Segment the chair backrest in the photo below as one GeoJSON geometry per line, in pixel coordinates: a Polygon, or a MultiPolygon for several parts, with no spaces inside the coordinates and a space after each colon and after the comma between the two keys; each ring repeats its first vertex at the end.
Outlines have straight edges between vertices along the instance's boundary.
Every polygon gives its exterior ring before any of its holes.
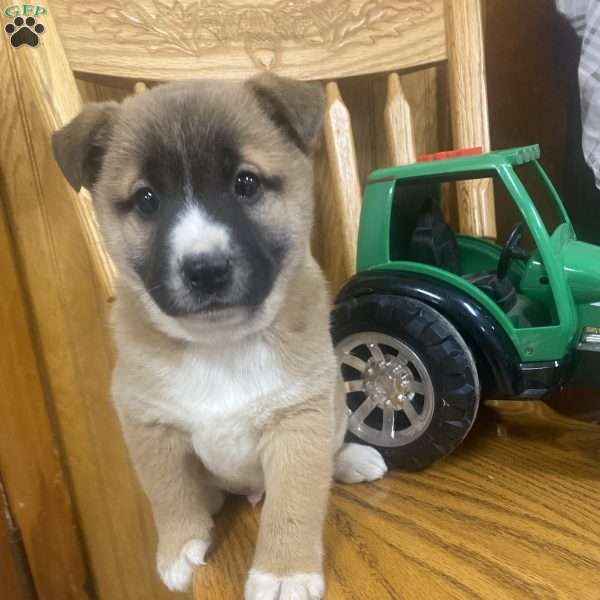
{"type": "Polygon", "coordinates": [[[443,0],[304,0],[264,0],[260,2],[232,0],[210,0],[199,2],[176,0],[134,0],[127,2],[109,0],[75,3],[70,0],[52,0],[51,6],[71,68],[78,72],[146,80],[166,80],[202,77],[245,78],[257,70],[270,69],[289,77],[314,80],[328,80],[377,72],[388,72],[444,60],[448,57],[443,0]]]}
{"type": "MultiPolygon", "coordinates": [[[[485,78],[479,0],[231,0],[103,0],[75,3],[68,0],[49,0],[47,13],[39,18],[46,29],[37,48],[11,48],[6,35],[0,42],[0,59],[8,83],[2,89],[2,101],[11,119],[5,119],[8,143],[0,144],[0,171],[16,175],[0,188],[2,207],[6,206],[29,298],[59,434],[63,446],[99,598],[167,598],[151,572],[152,530],[131,473],[118,425],[108,401],[113,352],[103,313],[113,292],[113,269],[101,245],[89,197],[80,199],[66,184],[51,156],[49,135],[74,117],[81,109],[82,78],[125,77],[130,91],[135,82],[204,77],[245,77],[266,68],[288,76],[324,81],[327,95],[323,148],[318,156],[315,248],[334,289],[353,271],[361,200],[361,178],[371,166],[414,161],[417,148],[424,151],[423,132],[445,125],[445,117],[435,121],[423,116],[420,104],[436,109],[432,71],[447,72],[448,104],[454,147],[489,146],[485,78]],[[418,101],[406,82],[426,83],[418,101]],[[364,118],[366,113],[378,120],[375,127],[364,118]]],[[[457,190],[460,230],[484,236],[495,237],[494,210],[490,184],[482,180],[457,190]]]]}

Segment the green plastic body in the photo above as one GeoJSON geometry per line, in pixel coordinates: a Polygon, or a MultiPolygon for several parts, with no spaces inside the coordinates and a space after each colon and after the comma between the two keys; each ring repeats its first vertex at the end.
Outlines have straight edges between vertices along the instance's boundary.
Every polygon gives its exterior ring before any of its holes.
{"type": "MultiPolygon", "coordinates": [[[[539,163],[539,146],[534,146],[376,170],[369,176],[365,190],[359,230],[357,265],[358,272],[374,269],[386,269],[421,274],[441,280],[458,288],[481,304],[506,332],[523,362],[562,360],[576,346],[584,327],[600,328],[600,247],[578,241],[565,208],[556,190],[539,163]],[[415,262],[390,260],[390,233],[394,190],[398,182],[420,182],[490,176],[498,178],[504,185],[530,230],[536,249],[526,263],[512,263],[511,276],[516,283],[519,296],[525,300],[515,314],[507,314],[488,296],[463,277],[431,265],[415,262]],[[564,221],[550,235],[514,167],[531,163],[564,221]],[[549,316],[550,324],[539,326],[521,326],[518,310],[535,310],[535,305],[549,316]]],[[[496,267],[502,247],[490,241],[468,236],[458,236],[459,253],[465,272],[477,272],[496,267]]],[[[526,323],[532,319],[522,319],[526,323]]]]}

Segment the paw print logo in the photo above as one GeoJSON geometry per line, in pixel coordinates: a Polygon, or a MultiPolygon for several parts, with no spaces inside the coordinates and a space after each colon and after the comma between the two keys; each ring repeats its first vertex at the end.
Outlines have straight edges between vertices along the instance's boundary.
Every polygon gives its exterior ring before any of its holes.
{"type": "Polygon", "coordinates": [[[25,44],[35,48],[39,43],[39,37],[45,30],[44,26],[40,23],[36,23],[36,19],[31,16],[24,19],[18,15],[12,23],[8,23],[5,27],[5,31],[10,37],[11,45],[16,48],[25,44]]]}

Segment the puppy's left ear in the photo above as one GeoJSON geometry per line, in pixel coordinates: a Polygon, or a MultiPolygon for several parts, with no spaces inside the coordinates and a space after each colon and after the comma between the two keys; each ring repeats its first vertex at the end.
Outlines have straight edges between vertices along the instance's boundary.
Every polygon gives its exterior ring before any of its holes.
{"type": "Polygon", "coordinates": [[[247,84],[255,95],[261,107],[271,119],[303,153],[308,154],[315,150],[319,142],[325,99],[324,93],[321,84],[304,82],[274,75],[270,73],[263,73],[248,80],[247,84]]]}

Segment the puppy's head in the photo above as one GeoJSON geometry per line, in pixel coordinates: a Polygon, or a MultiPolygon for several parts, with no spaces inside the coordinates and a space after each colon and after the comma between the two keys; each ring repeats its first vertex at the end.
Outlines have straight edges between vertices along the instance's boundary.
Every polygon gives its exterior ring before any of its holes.
{"type": "Polygon", "coordinates": [[[53,136],[54,154],[66,178],[77,191],[83,186],[91,190],[104,241],[124,281],[138,293],[153,323],[169,335],[195,341],[229,340],[265,328],[273,319],[284,301],[286,286],[305,258],[312,219],[312,153],[320,134],[323,97],[321,87],[264,74],[246,82],[198,81],[163,85],[119,103],[88,104],[80,115],[53,136]]]}

